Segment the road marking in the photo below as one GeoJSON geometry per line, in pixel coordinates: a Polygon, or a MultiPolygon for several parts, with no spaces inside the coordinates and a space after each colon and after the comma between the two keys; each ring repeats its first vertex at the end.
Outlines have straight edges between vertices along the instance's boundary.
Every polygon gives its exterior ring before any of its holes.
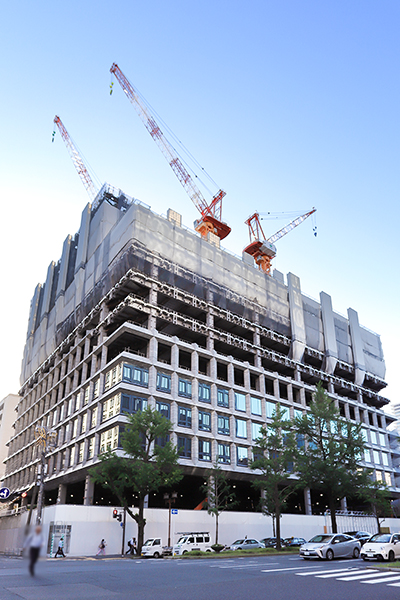
{"type": "MultiPolygon", "coordinates": [[[[385,573],[381,573],[374,571],[372,573],[364,572],[364,574],[356,575],[358,574],[354,575],[348,577],[338,578],[338,580],[343,581],[349,581],[365,579],[382,578],[383,578],[388,575],[385,573]]],[[[381,579],[376,579],[376,581],[380,580],[381,579]]]]}
{"type": "Polygon", "coordinates": [[[359,569],[355,570],[351,570],[353,571],[348,570],[340,572],[336,572],[332,574],[318,575],[316,575],[316,577],[321,578],[334,578],[332,577],[339,578],[344,575],[351,577],[359,576],[360,577],[364,576],[366,573],[365,569],[360,570],[359,569]]]}
{"type": "MultiPolygon", "coordinates": [[[[336,575],[339,573],[348,573],[352,571],[357,571],[360,569],[356,568],[349,568],[345,569],[341,568],[343,569],[336,569],[322,570],[317,570],[311,571],[307,573],[296,573],[297,575],[302,576],[312,576],[312,575],[316,576],[316,574],[321,573],[319,574],[330,573],[335,573],[336,575]]],[[[310,567],[306,567],[304,568],[308,568],[310,567]]]]}
{"type": "MultiPolygon", "coordinates": [[[[261,572],[273,572],[286,571],[290,571],[302,569],[309,569],[309,566],[305,567],[293,567],[289,568],[273,569],[265,570],[267,569],[262,569],[261,572]]],[[[314,571],[313,574],[317,573],[319,571],[314,571]]],[[[297,574],[301,575],[303,574],[299,573],[297,574]]]]}
{"type": "MultiPolygon", "coordinates": [[[[366,583],[370,584],[381,583],[381,582],[385,583],[388,581],[393,581],[400,580],[400,574],[394,575],[391,573],[387,573],[389,574],[385,574],[387,578],[383,579],[382,577],[379,579],[372,580],[366,581],[361,581],[361,583],[366,583]]],[[[396,586],[400,586],[400,582],[399,584],[390,584],[396,586]]]]}

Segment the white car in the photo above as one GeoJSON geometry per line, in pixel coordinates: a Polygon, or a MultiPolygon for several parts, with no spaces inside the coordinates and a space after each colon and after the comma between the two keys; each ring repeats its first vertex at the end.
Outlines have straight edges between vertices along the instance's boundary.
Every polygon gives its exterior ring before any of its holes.
{"type": "Polygon", "coordinates": [[[381,561],[386,560],[390,562],[400,558],[400,533],[392,534],[384,534],[376,534],[371,537],[370,540],[365,543],[361,550],[361,556],[363,560],[376,559],[381,561]]]}

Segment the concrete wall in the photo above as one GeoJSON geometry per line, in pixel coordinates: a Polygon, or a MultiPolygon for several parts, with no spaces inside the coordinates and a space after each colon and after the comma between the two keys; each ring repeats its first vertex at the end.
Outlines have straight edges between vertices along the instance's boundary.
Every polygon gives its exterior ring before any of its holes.
{"type": "Polygon", "coordinates": [[[17,394],[10,394],[0,401],[0,487],[2,487],[2,483],[5,473],[5,465],[3,461],[7,458],[8,452],[8,448],[6,445],[14,433],[13,425],[16,419],[16,414],[15,410],[20,398],[17,394]]]}
{"type": "MultiPolygon", "coordinates": [[[[106,554],[120,554],[122,541],[122,528],[117,520],[112,518],[112,507],[56,505],[45,508],[43,516],[43,529],[47,547],[50,523],[54,522],[60,525],[72,525],[69,556],[92,556],[96,554],[101,538],[105,539],[107,543],[106,554]]],[[[259,539],[272,536],[272,519],[257,513],[243,513],[228,511],[219,516],[219,543],[229,544],[245,535],[259,539]]],[[[171,542],[177,542],[178,532],[193,531],[209,531],[213,542],[215,541],[215,519],[205,511],[178,510],[178,514],[171,517],[171,542]]],[[[314,535],[323,531],[328,519],[322,516],[290,515],[282,515],[281,526],[281,537],[297,536],[309,539],[314,535]]],[[[23,546],[24,528],[28,513],[20,515],[0,518],[0,553],[10,552],[23,546]]],[[[145,516],[147,523],[145,529],[145,539],[152,537],[161,536],[164,544],[168,541],[168,511],[164,509],[145,509],[145,516]]],[[[126,527],[126,541],[132,536],[137,538],[137,525],[128,515],[126,527]]],[[[386,519],[383,525],[390,528],[392,532],[400,531],[400,519],[386,519]]],[[[354,520],[344,522],[344,530],[358,529],[354,520]]],[[[31,521],[35,523],[35,512],[31,521]]]]}

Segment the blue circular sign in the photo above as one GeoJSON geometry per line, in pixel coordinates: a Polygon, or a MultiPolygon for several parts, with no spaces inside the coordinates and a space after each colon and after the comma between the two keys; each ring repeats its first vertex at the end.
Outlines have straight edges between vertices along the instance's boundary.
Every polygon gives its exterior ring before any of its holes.
{"type": "Polygon", "coordinates": [[[10,489],[3,487],[4,488],[0,488],[0,500],[4,500],[8,498],[10,494],[10,489]]]}

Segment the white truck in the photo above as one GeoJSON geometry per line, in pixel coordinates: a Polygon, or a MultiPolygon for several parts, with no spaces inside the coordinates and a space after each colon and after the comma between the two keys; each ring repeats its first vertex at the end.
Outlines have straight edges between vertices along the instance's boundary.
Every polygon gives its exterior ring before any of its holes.
{"type": "Polygon", "coordinates": [[[206,552],[212,552],[210,535],[209,532],[183,532],[179,534],[180,536],[177,543],[173,547],[173,556],[177,556],[182,555],[189,552],[193,550],[200,550],[206,552]]]}
{"type": "Polygon", "coordinates": [[[159,558],[167,555],[171,555],[171,549],[166,546],[162,546],[162,542],[161,538],[151,538],[146,541],[142,547],[141,552],[141,557],[148,557],[159,558]]]}

